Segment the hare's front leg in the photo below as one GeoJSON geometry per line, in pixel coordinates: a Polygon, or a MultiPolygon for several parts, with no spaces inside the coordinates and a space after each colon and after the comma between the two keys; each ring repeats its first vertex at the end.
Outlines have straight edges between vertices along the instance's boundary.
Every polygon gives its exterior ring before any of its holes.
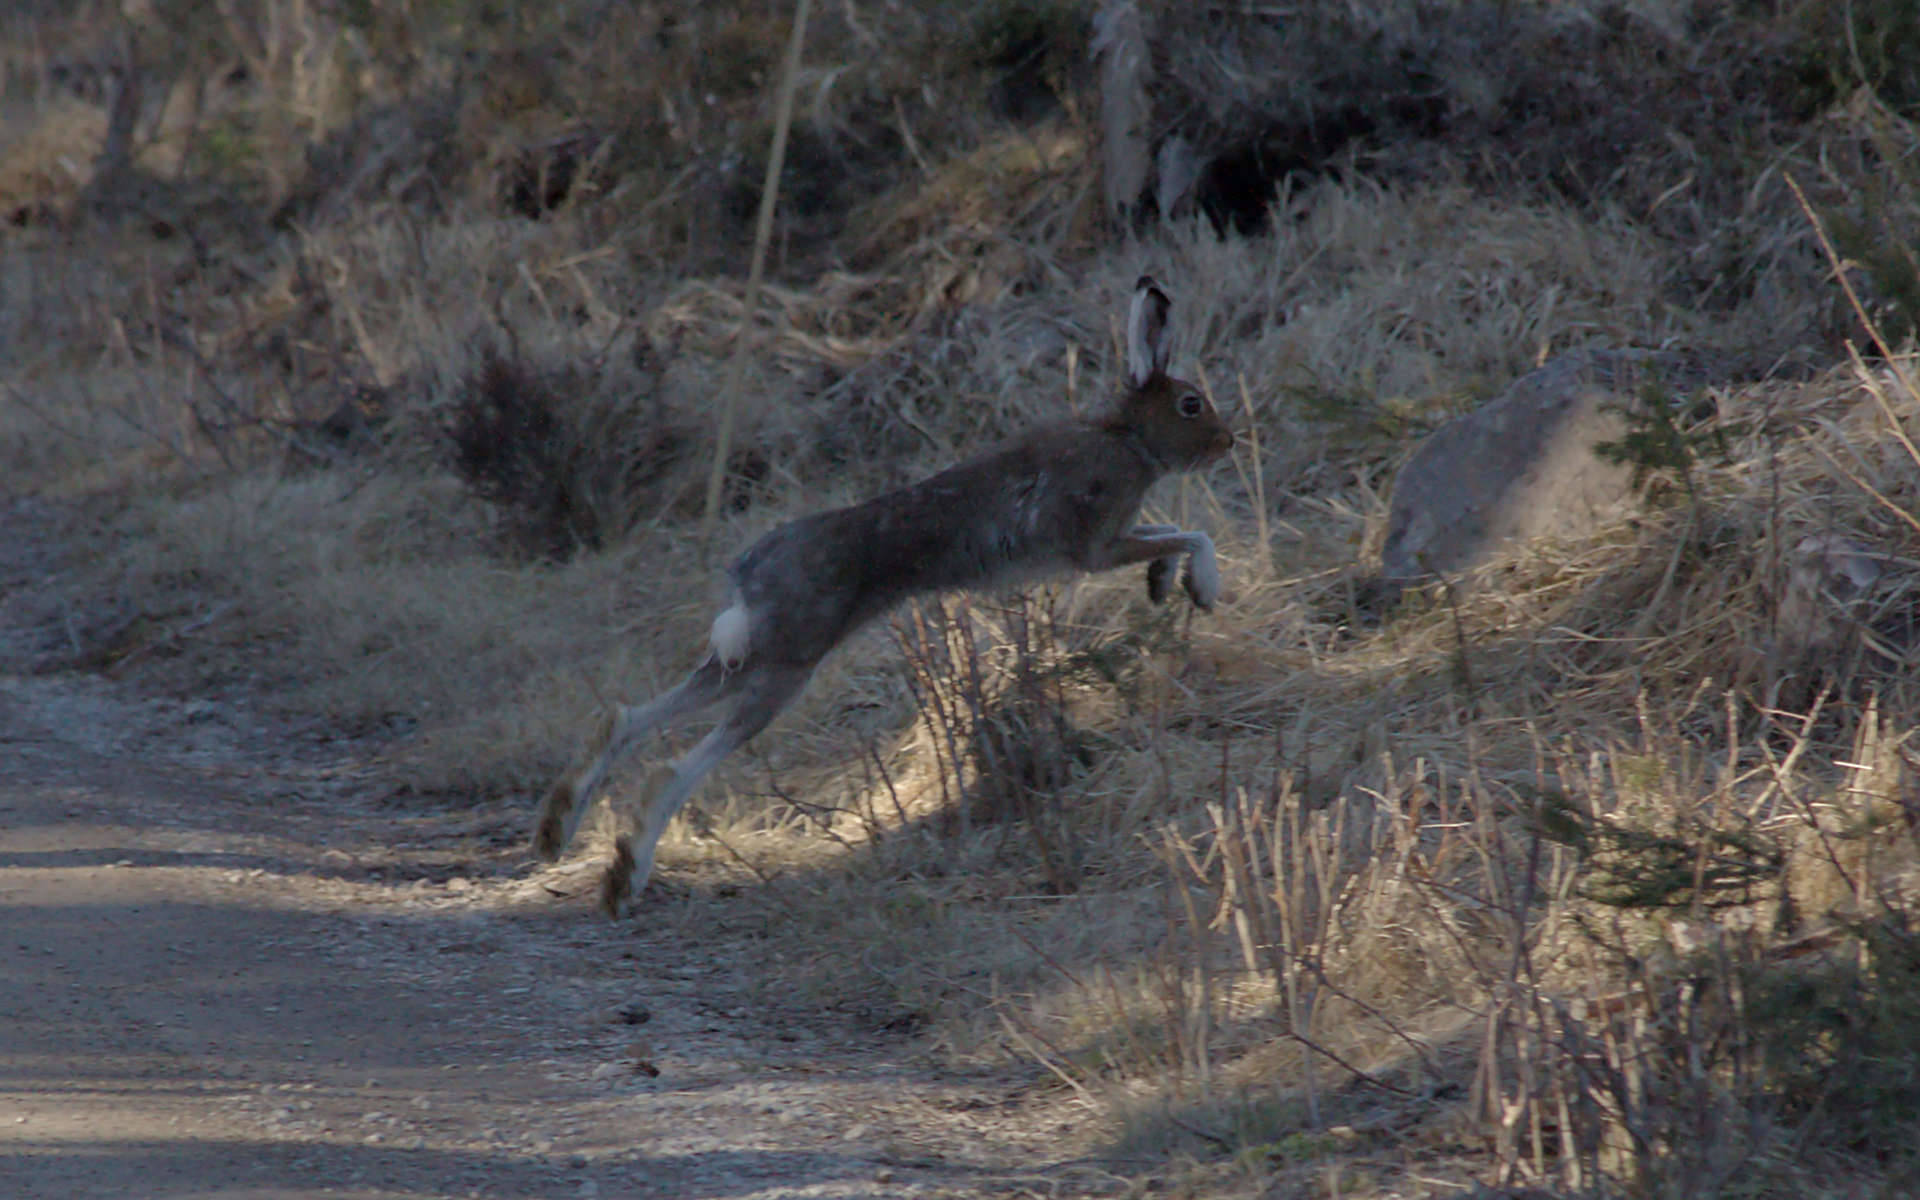
{"type": "Polygon", "coordinates": [[[1210,611],[1219,598],[1221,583],[1215,548],[1209,536],[1203,532],[1194,531],[1183,535],[1191,540],[1192,546],[1188,560],[1188,567],[1180,580],[1195,606],[1210,611]]]}
{"type": "Polygon", "coordinates": [[[1219,597],[1220,579],[1216,555],[1212,540],[1204,532],[1179,530],[1170,526],[1139,526],[1097,550],[1089,569],[1108,569],[1140,562],[1149,562],[1149,594],[1156,600],[1163,598],[1166,590],[1166,578],[1175,562],[1185,555],[1187,568],[1181,580],[1193,603],[1202,610],[1210,610],[1219,597]]]}
{"type": "MultiPolygon", "coordinates": [[[[1166,602],[1169,594],[1169,582],[1180,565],[1182,555],[1175,553],[1152,560],[1148,565],[1147,582],[1150,602],[1157,605],[1166,602]]],[[[1161,524],[1143,524],[1133,526],[1128,536],[1156,536],[1179,532],[1177,526],[1161,524]]]]}

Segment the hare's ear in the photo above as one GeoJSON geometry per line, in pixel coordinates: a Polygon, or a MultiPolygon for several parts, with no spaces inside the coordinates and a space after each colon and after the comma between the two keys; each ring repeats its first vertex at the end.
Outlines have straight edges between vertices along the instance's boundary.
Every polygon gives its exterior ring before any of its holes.
{"type": "Polygon", "coordinates": [[[1142,386],[1157,373],[1164,372],[1170,362],[1172,346],[1169,323],[1170,301],[1151,276],[1143,276],[1136,282],[1128,323],[1128,376],[1135,387],[1142,386]]]}

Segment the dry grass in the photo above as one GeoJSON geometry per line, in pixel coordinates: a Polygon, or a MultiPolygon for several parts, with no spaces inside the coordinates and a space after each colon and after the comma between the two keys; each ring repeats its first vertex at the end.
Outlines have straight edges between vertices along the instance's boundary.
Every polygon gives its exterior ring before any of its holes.
{"type": "MultiPolygon", "coordinates": [[[[842,241],[851,269],[779,275],[754,329],[727,506],[712,546],[695,532],[713,401],[743,304],[737,280],[693,271],[729,227],[704,147],[765,80],[665,73],[634,94],[562,19],[543,29],[576,68],[461,101],[451,141],[473,172],[431,206],[395,182],[276,233],[158,240],[127,226],[0,231],[0,471],[86,505],[112,526],[94,581],[140,619],[111,625],[92,659],[184,689],[242,688],[291,717],[389,731],[394,778],[454,800],[537,789],[599,705],[655,691],[692,664],[710,615],[712,563],[778,520],[871,494],[1109,393],[1121,358],[1116,313],[1135,276],[1149,269],[1175,294],[1181,354],[1246,431],[1231,467],[1169,487],[1152,508],[1216,534],[1229,593],[1213,615],[1151,609],[1133,576],[916,610],[856,638],[663,843],[664,874],[751,881],[781,948],[764,997],[909,1030],[952,1068],[1012,1072],[1039,1103],[1080,1107],[1103,1142],[1191,1161],[1176,1183],[1198,1194],[1409,1195],[1494,1181],[1584,1195],[1899,1194],[1911,1175],[1904,995],[1912,989],[1912,595],[1920,542],[1917,366],[1891,346],[1793,378],[1722,384],[1705,397],[1716,442],[1633,523],[1518,555],[1468,599],[1424,595],[1377,624],[1355,602],[1361,552],[1409,440],[1557,352],[1624,345],[1708,350],[1747,364],[1810,359],[1899,296],[1870,266],[1846,271],[1869,301],[1853,314],[1782,179],[1793,168],[1818,218],[1911,229],[1910,173],[1865,182],[1920,142],[1899,112],[1861,102],[1830,110],[1774,161],[1738,164],[1646,208],[1490,189],[1469,170],[1299,181],[1260,238],[1219,238],[1197,217],[1119,241],[1102,232],[1075,97],[1014,129],[973,93],[942,124],[885,60],[812,77],[811,154],[864,140],[896,150],[842,241]],[[542,384],[566,448],[537,461],[603,515],[591,538],[563,519],[529,542],[500,496],[461,483],[447,438],[493,351],[542,384]],[[499,215],[483,133],[597,127],[596,95],[650,114],[622,145],[645,163],[535,220],[499,215]],[[328,441],[320,417],[370,396],[367,438],[328,441]],[[1872,571],[1860,588],[1808,567],[1807,544],[1872,571]],[[716,110],[682,102],[716,83],[716,110]]],[[[99,115],[54,105],[0,151],[0,195],[46,186],[50,144],[99,115]]],[[[317,145],[349,118],[337,56],[267,89],[313,88],[301,137],[317,145]]],[[[881,5],[831,12],[825,45],[870,48],[881,5]]],[[[784,27],[746,8],[697,35],[757,47],[784,27]]],[[[391,29],[360,44],[373,70],[406,39],[391,29]]],[[[909,42],[954,14],[898,14],[909,42]]],[[[1714,166],[1695,151],[1635,175],[1714,166]]],[[[1005,70],[986,49],[965,70],[1005,70]]]]}

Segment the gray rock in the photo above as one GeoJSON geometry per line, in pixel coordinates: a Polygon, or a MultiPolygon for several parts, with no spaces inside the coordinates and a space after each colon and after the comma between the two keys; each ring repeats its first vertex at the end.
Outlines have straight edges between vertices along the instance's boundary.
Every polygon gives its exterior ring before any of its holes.
{"type": "Polygon", "coordinates": [[[1862,604],[1886,571],[1886,556],[1863,544],[1833,532],[1810,534],[1798,539],[1785,559],[1785,585],[1778,607],[1775,665],[1778,670],[1796,670],[1840,658],[1854,637],[1862,604]]]}
{"type": "Polygon", "coordinates": [[[1518,379],[1494,400],[1443,425],[1420,446],[1395,477],[1381,556],[1381,581],[1390,589],[1442,576],[1455,582],[1509,550],[1537,538],[1561,539],[1581,536],[1625,516],[1635,504],[1631,466],[1609,463],[1595,451],[1599,443],[1620,440],[1629,429],[1625,416],[1647,381],[1662,380],[1676,393],[1702,382],[1702,369],[1677,355],[1629,351],[1603,351],[1566,354],[1518,379]]]}

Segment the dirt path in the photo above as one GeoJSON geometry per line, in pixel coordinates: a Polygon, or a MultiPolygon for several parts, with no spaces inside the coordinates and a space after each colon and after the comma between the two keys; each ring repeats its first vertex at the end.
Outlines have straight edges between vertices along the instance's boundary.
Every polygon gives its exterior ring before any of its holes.
{"type": "Polygon", "coordinates": [[[858,1030],[841,1016],[754,1007],[741,984],[781,950],[765,906],[714,896],[652,898],[639,921],[615,925],[589,915],[585,868],[529,875],[518,847],[525,814],[515,809],[420,812],[381,803],[353,747],[258,724],[233,702],[161,702],[94,675],[23,672],[19,641],[38,560],[17,544],[0,548],[0,643],[0,1197],[95,1197],[960,1197],[1111,1194],[1115,1179],[1097,1168],[1051,1163],[1064,1128],[1023,1115],[990,1082],[946,1078],[902,1039],[858,1030]]]}

